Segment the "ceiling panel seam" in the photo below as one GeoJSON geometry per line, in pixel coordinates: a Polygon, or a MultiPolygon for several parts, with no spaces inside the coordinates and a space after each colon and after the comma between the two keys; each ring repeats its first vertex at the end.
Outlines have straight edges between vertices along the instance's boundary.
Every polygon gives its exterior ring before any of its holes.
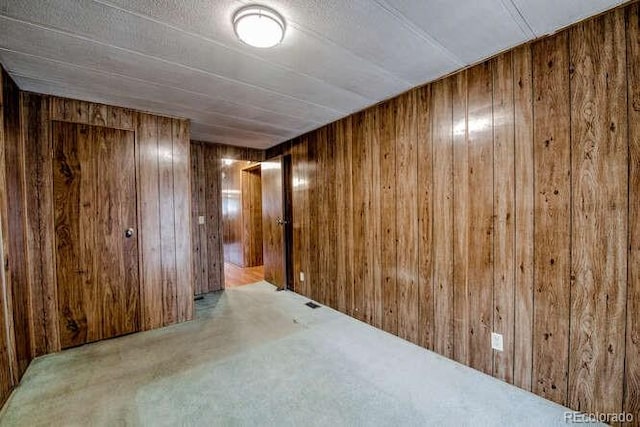
{"type": "Polygon", "coordinates": [[[323,79],[293,69],[282,64],[265,59],[257,55],[250,54],[246,51],[242,50],[200,34],[191,32],[184,29],[141,13],[122,8],[106,1],[96,0],[91,1],[129,14],[146,20],[182,33],[222,47],[231,51],[239,55],[245,56],[265,63],[308,79],[334,87],[334,88],[366,99],[371,103],[375,102],[367,97],[323,79]]]}
{"type": "MultiPolygon", "coordinates": [[[[171,113],[162,111],[136,107],[131,105],[122,104],[116,106],[147,113],[158,114],[164,116],[190,120],[192,124],[195,124],[202,127],[227,129],[264,137],[270,140],[285,141],[292,137],[285,137],[278,135],[274,135],[250,130],[243,128],[236,128],[220,125],[211,125],[200,121],[194,120],[179,114],[171,113]]],[[[28,75],[28,74],[7,70],[14,78],[18,79],[23,78],[32,80],[37,82],[50,83],[57,83],[59,88],[66,88],[67,86],[58,82],[28,75]]],[[[108,105],[113,105],[113,103],[103,97],[92,97],[92,100],[78,98],[74,98],[80,101],[91,102],[108,105]]],[[[303,129],[292,131],[290,135],[295,135],[306,132],[307,127],[303,129]]],[[[70,96],[60,95],[53,93],[43,93],[43,95],[56,96],[63,98],[67,98],[70,96]]],[[[140,98],[130,98],[134,100],[140,98]]]]}
{"type": "Polygon", "coordinates": [[[383,0],[374,0],[373,3],[397,20],[404,27],[419,37],[433,45],[436,48],[442,51],[452,62],[461,67],[468,64],[444,46],[433,36],[419,28],[409,19],[406,16],[383,0]]]}
{"type": "Polygon", "coordinates": [[[320,34],[308,28],[301,26],[295,22],[289,21],[290,25],[310,37],[314,38],[318,41],[327,45],[334,49],[339,49],[351,56],[364,62],[381,74],[384,74],[394,79],[400,83],[411,86],[413,84],[400,76],[379,65],[368,58],[359,55],[354,51],[343,46],[329,38],[324,37],[320,34]]]}
{"type": "MultiPolygon", "coordinates": [[[[69,32],[65,30],[38,23],[27,21],[7,15],[0,15],[1,17],[15,21],[23,24],[32,26],[82,40],[111,48],[149,59],[162,62],[166,64],[182,68],[217,78],[225,81],[270,93],[281,97],[298,101],[310,105],[322,108],[337,113],[344,114],[345,112],[334,108],[282,93],[278,91],[228,77],[198,68],[166,59],[150,55],[137,51],[103,42],[78,34],[69,32]]],[[[298,118],[295,115],[289,117],[298,118]]]]}
{"type": "Polygon", "coordinates": [[[535,32],[523,14],[517,6],[512,0],[501,0],[502,3],[506,10],[509,12],[513,19],[523,32],[528,32],[532,38],[536,38],[537,36],[535,32]],[[524,28],[522,27],[524,23],[524,28]]]}
{"type": "MultiPolygon", "coordinates": [[[[123,78],[130,80],[144,82],[153,86],[164,87],[155,83],[146,82],[140,79],[122,76],[116,73],[110,73],[67,63],[24,53],[22,52],[16,52],[9,49],[0,48],[0,51],[12,52],[21,55],[29,56],[47,61],[65,65],[75,68],[88,70],[94,73],[123,78]]],[[[11,67],[7,67],[7,71],[9,75],[22,77],[39,81],[53,83],[60,85],[61,82],[54,80],[45,79],[41,77],[31,75],[11,69],[11,67]]],[[[143,101],[149,101],[160,104],[173,105],[184,107],[188,110],[190,108],[182,104],[174,102],[171,104],[161,101],[150,100],[145,98],[137,98],[143,101]]],[[[243,128],[237,128],[220,125],[214,125],[221,128],[247,131],[243,128]]],[[[254,131],[248,131],[265,136],[276,137],[280,137],[277,135],[254,131]]],[[[293,129],[281,128],[282,130],[295,132],[299,132],[299,129],[293,129]]],[[[180,89],[176,89],[191,94],[196,94],[195,92],[191,92],[180,89]]],[[[66,86],[63,82],[62,86],[66,86]]]]}
{"type": "MultiPolygon", "coordinates": [[[[259,107],[255,107],[254,104],[229,101],[223,98],[217,98],[208,94],[193,91],[186,89],[150,81],[143,79],[118,73],[110,72],[61,61],[50,58],[10,49],[4,47],[0,47],[0,51],[10,52],[16,54],[30,57],[74,68],[91,72],[125,79],[131,81],[145,83],[145,84],[161,88],[167,88],[182,92],[191,95],[195,95],[215,101],[221,100],[243,107],[247,106],[254,107],[263,111],[284,116],[290,117],[294,119],[303,119],[313,123],[321,124],[316,120],[308,119],[301,117],[289,116],[285,114],[278,113],[259,107]]],[[[234,116],[229,116],[208,110],[205,112],[233,118],[237,118],[234,116]]],[[[244,119],[267,125],[272,125],[271,123],[248,119],[244,119]]],[[[284,130],[294,130],[296,129],[282,128],[284,130]]],[[[341,111],[337,114],[343,114],[341,111]]],[[[39,79],[36,77],[29,77],[34,78],[39,79]]],[[[16,73],[16,71],[11,72],[16,73]]]]}

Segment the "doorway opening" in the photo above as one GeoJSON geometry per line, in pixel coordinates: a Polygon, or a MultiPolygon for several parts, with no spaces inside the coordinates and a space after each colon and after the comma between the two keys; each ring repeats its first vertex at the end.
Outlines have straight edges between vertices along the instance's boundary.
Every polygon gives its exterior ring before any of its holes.
{"type": "Polygon", "coordinates": [[[292,289],[293,277],[291,257],[292,239],[293,234],[291,201],[291,157],[287,155],[259,163],[226,159],[221,159],[222,220],[225,284],[225,289],[258,282],[264,280],[274,285],[279,289],[292,289]]]}
{"type": "Polygon", "coordinates": [[[258,282],[264,280],[263,257],[262,195],[261,163],[228,159],[222,159],[221,170],[222,214],[222,222],[225,284],[225,288],[229,288],[258,282]]]}

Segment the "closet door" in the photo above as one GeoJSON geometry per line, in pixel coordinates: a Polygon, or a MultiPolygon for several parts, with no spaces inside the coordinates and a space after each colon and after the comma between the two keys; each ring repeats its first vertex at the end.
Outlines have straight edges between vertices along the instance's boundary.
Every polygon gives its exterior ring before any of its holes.
{"type": "Polygon", "coordinates": [[[136,203],[134,133],[126,131],[53,121],[52,128],[54,155],[54,169],[53,173],[56,247],[56,266],[61,346],[65,348],[136,331],[139,324],[139,295],[136,223],[136,203]]]}
{"type": "Polygon", "coordinates": [[[102,327],[103,339],[134,332],[139,330],[139,291],[136,202],[135,159],[134,132],[105,128],[93,128],[95,145],[97,152],[97,196],[96,252],[97,278],[102,300],[102,327]]]}

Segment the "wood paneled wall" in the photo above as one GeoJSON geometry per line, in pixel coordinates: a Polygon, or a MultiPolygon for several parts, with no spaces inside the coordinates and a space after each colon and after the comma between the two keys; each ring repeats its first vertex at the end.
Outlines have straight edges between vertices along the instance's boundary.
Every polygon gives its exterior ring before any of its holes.
{"type": "Polygon", "coordinates": [[[55,268],[55,257],[53,215],[51,121],[68,122],[99,126],[135,132],[135,145],[138,219],[137,230],[140,273],[140,327],[145,330],[191,319],[193,314],[193,296],[189,208],[190,204],[189,125],[186,121],[150,115],[121,108],[23,92],[21,96],[26,195],[27,257],[30,268],[31,348],[35,356],[60,350],[60,332],[58,326],[58,307],[55,268]]]}
{"type": "Polygon", "coordinates": [[[244,266],[243,237],[242,202],[242,174],[243,162],[225,159],[221,161],[221,184],[222,206],[222,223],[223,237],[224,261],[232,263],[238,266],[244,266]]]}
{"type": "Polygon", "coordinates": [[[482,63],[331,124],[268,151],[273,154],[290,153],[293,159],[294,259],[296,291],[364,321],[486,373],[579,411],[632,412],[640,422],[640,176],[640,20],[638,4],[632,4],[576,25],[557,34],[517,48],[482,63]],[[491,350],[490,332],[503,334],[504,352],[491,350]]]}
{"type": "Polygon", "coordinates": [[[222,210],[222,182],[221,178],[222,168],[221,159],[231,159],[241,161],[262,161],[265,154],[259,150],[192,141],[191,146],[191,166],[192,186],[191,190],[192,210],[192,249],[195,293],[200,294],[216,291],[224,288],[224,264],[222,210]],[[204,216],[204,224],[200,224],[198,219],[204,216]]]}
{"type": "Polygon", "coordinates": [[[21,182],[21,178],[24,165],[21,158],[22,150],[20,142],[19,107],[19,89],[2,68],[0,68],[0,231],[2,268],[0,274],[0,403],[4,403],[12,389],[19,381],[32,357],[29,344],[28,301],[27,277],[28,271],[24,255],[25,243],[25,228],[23,218],[25,208],[24,195],[24,188],[21,182]]]}
{"type": "Polygon", "coordinates": [[[244,267],[248,267],[259,266],[263,264],[263,244],[262,221],[262,196],[261,173],[260,165],[256,165],[252,167],[242,169],[242,197],[243,255],[244,267]]]}

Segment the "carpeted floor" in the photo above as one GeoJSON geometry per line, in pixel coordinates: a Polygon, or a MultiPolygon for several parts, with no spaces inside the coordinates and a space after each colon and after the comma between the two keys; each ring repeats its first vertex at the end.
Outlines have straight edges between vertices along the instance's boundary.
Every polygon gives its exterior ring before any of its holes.
{"type": "Polygon", "coordinates": [[[463,425],[476,426],[499,425],[565,425],[563,414],[565,408],[465,367],[325,307],[313,310],[303,304],[309,300],[289,292],[276,292],[273,286],[263,282],[208,295],[197,303],[197,319],[191,322],[84,346],[36,359],[29,368],[20,386],[16,389],[1,415],[0,425],[63,426],[214,426],[221,425],[270,426],[336,426],[463,425]]]}

